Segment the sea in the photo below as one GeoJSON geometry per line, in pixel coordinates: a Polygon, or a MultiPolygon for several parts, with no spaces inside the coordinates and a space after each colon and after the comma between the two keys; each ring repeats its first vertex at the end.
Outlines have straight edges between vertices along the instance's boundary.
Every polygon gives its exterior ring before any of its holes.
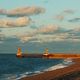
{"type": "Polygon", "coordinates": [[[70,63],[71,64],[70,60],[68,63],[66,60],[66,62],[62,59],[54,59],[40,58],[17,58],[15,54],[0,54],[0,80],[18,80],[23,77],[35,75],[42,73],[46,71],[55,70],[55,69],[67,67],[70,63]]]}

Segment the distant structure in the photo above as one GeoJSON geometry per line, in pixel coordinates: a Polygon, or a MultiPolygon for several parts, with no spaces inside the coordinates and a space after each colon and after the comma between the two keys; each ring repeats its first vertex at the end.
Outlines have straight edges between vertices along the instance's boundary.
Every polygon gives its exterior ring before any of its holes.
{"type": "Polygon", "coordinates": [[[42,55],[46,56],[49,55],[48,48],[46,48],[44,54],[42,55]]]}
{"type": "Polygon", "coordinates": [[[22,53],[21,48],[18,48],[17,55],[15,56],[21,57],[22,55],[22,53]]]}
{"type": "Polygon", "coordinates": [[[48,52],[48,48],[46,48],[44,53],[43,54],[39,53],[32,53],[28,54],[30,53],[26,54],[27,53],[22,54],[21,48],[18,48],[18,50],[16,56],[20,58],[24,57],[25,58],[42,58],[55,59],[69,59],[70,62],[70,59],[80,58],[80,54],[76,54],[75,52],[75,54],[71,53],[66,53],[68,54],[62,53],[50,53],[48,52]]]}

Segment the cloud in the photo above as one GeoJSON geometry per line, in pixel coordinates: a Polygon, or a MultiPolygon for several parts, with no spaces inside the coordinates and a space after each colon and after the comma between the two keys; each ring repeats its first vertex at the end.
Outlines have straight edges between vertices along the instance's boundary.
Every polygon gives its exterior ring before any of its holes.
{"type": "Polygon", "coordinates": [[[63,11],[63,13],[72,14],[74,14],[74,10],[71,9],[67,9],[63,11]]]}
{"type": "Polygon", "coordinates": [[[0,9],[0,15],[5,15],[9,17],[20,17],[27,16],[36,15],[42,13],[46,12],[45,11],[45,9],[41,7],[35,6],[29,6],[25,7],[17,8],[10,10],[0,9]]]}
{"type": "Polygon", "coordinates": [[[15,37],[21,40],[19,41],[26,42],[30,40],[35,39],[35,36],[39,34],[44,34],[45,33],[49,34],[50,32],[54,32],[58,30],[60,28],[56,25],[50,24],[51,25],[47,25],[40,28],[34,29],[27,33],[26,31],[26,33],[18,34],[14,35],[17,36],[15,37]]]}
{"type": "Polygon", "coordinates": [[[34,34],[28,34],[24,33],[22,34],[16,34],[15,37],[19,39],[22,43],[29,41],[31,38],[32,40],[32,38],[34,34]]]}
{"type": "Polygon", "coordinates": [[[71,22],[80,22],[80,18],[74,18],[67,21],[71,22]]]}
{"type": "Polygon", "coordinates": [[[80,39],[71,39],[71,41],[76,42],[80,42],[80,39]]]}
{"type": "Polygon", "coordinates": [[[0,9],[0,15],[4,15],[8,12],[6,10],[2,9],[0,9]]]}
{"type": "Polygon", "coordinates": [[[59,15],[55,16],[55,19],[62,21],[63,21],[65,17],[63,16],[65,15],[59,15]]]}
{"type": "Polygon", "coordinates": [[[0,33],[0,44],[3,43],[4,39],[5,39],[5,35],[1,32],[0,33]]]}
{"type": "Polygon", "coordinates": [[[41,33],[40,31],[40,33],[26,34],[19,36],[18,34],[17,38],[19,38],[21,42],[24,42],[22,43],[30,41],[31,42],[42,42],[40,43],[45,42],[49,42],[58,41],[62,41],[66,40],[66,38],[70,35],[67,33],[61,33],[47,34],[43,34],[43,32],[41,33]]]}
{"type": "Polygon", "coordinates": [[[58,30],[60,28],[56,25],[51,24],[44,26],[38,29],[37,30],[38,33],[45,33],[54,32],[58,30]]]}
{"type": "Polygon", "coordinates": [[[26,17],[23,17],[16,19],[15,23],[17,27],[18,26],[25,26],[29,24],[31,20],[30,18],[26,17]]]}
{"type": "Polygon", "coordinates": [[[80,27],[78,27],[71,30],[75,31],[73,32],[80,32],[80,27]]]}
{"type": "Polygon", "coordinates": [[[52,23],[51,25],[46,25],[46,26],[37,29],[33,29],[33,31],[29,33],[26,33],[21,35],[19,34],[19,35],[17,35],[17,38],[20,39],[21,42],[25,43],[25,42],[40,42],[40,43],[43,43],[43,42],[54,42],[55,41],[55,42],[60,42],[60,41],[75,41],[76,42],[80,40],[80,38],[79,38],[80,36],[77,35],[75,32],[77,31],[69,30],[69,31],[66,30],[61,32],[61,29],[63,29],[61,27],[58,27],[57,25],[53,25],[52,23]],[[69,32],[70,31],[70,32],[69,32]],[[51,32],[52,32],[52,33],[51,32]],[[45,33],[45,34],[44,33],[45,33]],[[46,34],[47,33],[47,34],[46,34]],[[51,34],[50,33],[51,33],[51,34]]]}
{"type": "Polygon", "coordinates": [[[55,20],[56,19],[60,21],[63,21],[67,15],[68,16],[70,14],[74,14],[75,13],[74,10],[69,9],[65,9],[67,10],[64,10],[59,14],[55,16],[55,20]]]}
{"type": "Polygon", "coordinates": [[[28,41],[32,39],[32,37],[26,36],[22,36],[21,38],[20,36],[20,41],[23,43],[28,41]]]}
{"type": "Polygon", "coordinates": [[[63,42],[61,41],[65,42],[63,41],[72,42],[80,42],[80,36],[76,36],[68,33],[62,33],[60,34],[59,32],[58,34],[54,34],[48,35],[50,34],[43,34],[45,35],[42,34],[35,36],[35,40],[32,40],[32,42],[38,42],[42,43],[47,42],[63,42]]]}
{"type": "Polygon", "coordinates": [[[31,19],[27,17],[21,17],[19,18],[15,19],[17,20],[6,19],[0,20],[0,26],[1,28],[14,27],[18,27],[27,26],[31,21],[31,19]]]}
{"type": "MultiPolygon", "coordinates": [[[[43,33],[44,31],[37,32],[35,29],[35,31],[33,30],[32,32],[28,33],[21,34],[17,34],[16,37],[17,38],[23,43],[28,42],[33,42],[42,43],[46,42],[44,43],[51,42],[66,42],[64,41],[69,42],[80,42],[80,32],[78,36],[77,31],[74,31],[72,30],[69,32],[65,30],[65,32],[59,32],[55,32],[51,34],[49,34],[49,32],[46,34],[43,33]]],[[[58,31],[61,29],[59,27],[58,31]]]]}
{"type": "Polygon", "coordinates": [[[63,41],[64,39],[62,37],[58,36],[55,34],[50,35],[46,34],[46,35],[41,34],[39,35],[38,35],[35,37],[38,41],[43,42],[48,42],[59,41],[63,41]]]}
{"type": "Polygon", "coordinates": [[[28,7],[18,8],[11,10],[7,11],[7,14],[6,15],[10,17],[16,17],[25,16],[29,16],[38,14],[46,12],[45,11],[45,9],[40,7],[32,6],[33,7],[28,7]]]}
{"type": "Polygon", "coordinates": [[[57,25],[52,24],[48,25],[42,26],[39,28],[31,29],[31,30],[27,32],[28,31],[26,31],[22,33],[16,33],[13,35],[11,36],[17,38],[19,40],[23,43],[28,42],[35,42],[42,43],[47,42],[45,43],[50,42],[59,42],[63,41],[64,43],[64,41],[71,42],[79,42],[80,40],[80,31],[77,31],[80,29],[75,29],[65,30],[67,29],[64,30],[60,27],[57,25]]]}

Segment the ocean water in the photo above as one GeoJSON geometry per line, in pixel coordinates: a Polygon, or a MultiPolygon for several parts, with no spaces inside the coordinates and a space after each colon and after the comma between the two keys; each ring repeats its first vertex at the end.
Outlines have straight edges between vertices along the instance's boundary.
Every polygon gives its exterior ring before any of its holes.
{"type": "Polygon", "coordinates": [[[33,58],[17,58],[15,54],[0,54],[0,80],[17,80],[21,78],[21,77],[30,76],[34,74],[38,74],[45,71],[49,70],[53,70],[59,68],[61,68],[66,67],[60,64],[64,61],[61,59],[56,60],[58,59],[47,59],[33,58]]]}

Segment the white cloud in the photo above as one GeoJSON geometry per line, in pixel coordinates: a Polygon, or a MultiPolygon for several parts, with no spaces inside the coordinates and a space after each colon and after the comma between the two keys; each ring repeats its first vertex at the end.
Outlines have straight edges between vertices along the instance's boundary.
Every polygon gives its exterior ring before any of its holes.
{"type": "Polygon", "coordinates": [[[45,9],[40,7],[34,6],[30,6],[32,7],[27,7],[12,9],[14,10],[7,11],[7,14],[6,15],[11,17],[24,16],[29,16],[30,15],[43,13],[45,12],[45,9]]]}
{"type": "Polygon", "coordinates": [[[41,42],[39,43],[48,42],[54,42],[67,41],[79,42],[80,41],[80,37],[78,32],[80,31],[76,31],[80,29],[72,30],[67,31],[67,30],[61,32],[61,29],[63,29],[57,26],[58,25],[50,24],[52,25],[47,25],[43,27],[39,28],[35,29],[37,28],[31,30],[27,32],[27,31],[20,33],[14,33],[16,34],[12,35],[12,38],[14,36],[19,39],[22,43],[29,42],[29,41],[32,42],[41,42]]]}
{"type": "Polygon", "coordinates": [[[80,42],[80,39],[72,38],[74,39],[70,38],[72,39],[68,39],[68,41],[75,42],[80,42]]]}
{"type": "Polygon", "coordinates": [[[18,27],[27,26],[31,21],[31,19],[27,17],[21,17],[19,18],[15,19],[17,20],[5,19],[0,20],[0,27],[4,28],[7,27],[5,28],[10,27],[18,27]]]}
{"type": "Polygon", "coordinates": [[[29,41],[31,38],[32,40],[32,37],[26,36],[22,37],[24,36],[20,37],[20,41],[23,43],[29,41]]]}
{"type": "Polygon", "coordinates": [[[0,9],[0,15],[4,15],[8,12],[6,10],[2,9],[0,9]]]}
{"type": "Polygon", "coordinates": [[[0,9],[0,15],[5,15],[9,17],[16,17],[29,16],[38,14],[46,12],[45,11],[45,9],[41,7],[35,6],[26,6],[28,7],[23,7],[17,8],[10,10],[0,9]]]}
{"type": "Polygon", "coordinates": [[[62,21],[63,21],[65,17],[63,16],[65,15],[59,15],[55,16],[55,19],[62,21]]]}
{"type": "Polygon", "coordinates": [[[50,24],[45,26],[44,26],[38,29],[37,32],[41,33],[45,33],[57,31],[59,28],[57,25],[50,24]]]}
{"type": "Polygon", "coordinates": [[[74,10],[69,9],[65,9],[67,10],[64,10],[59,14],[55,16],[55,19],[61,21],[63,21],[67,15],[68,16],[70,14],[74,14],[75,13],[74,10]]]}

